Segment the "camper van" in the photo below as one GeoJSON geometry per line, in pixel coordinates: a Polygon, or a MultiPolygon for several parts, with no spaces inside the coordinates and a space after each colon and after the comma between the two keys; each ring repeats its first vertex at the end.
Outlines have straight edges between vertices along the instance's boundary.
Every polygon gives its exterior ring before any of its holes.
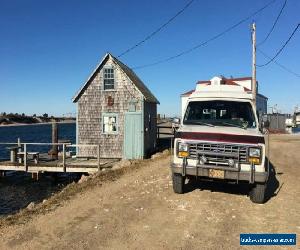
{"type": "Polygon", "coordinates": [[[189,92],[182,96],[182,116],[180,121],[180,125],[175,135],[173,157],[171,165],[173,185],[173,189],[175,193],[184,193],[186,178],[192,179],[195,178],[202,180],[209,179],[212,181],[228,181],[236,183],[244,182],[250,184],[250,199],[256,203],[264,203],[269,170],[266,158],[266,151],[265,140],[259,120],[257,115],[266,112],[266,102],[267,98],[261,95],[256,95],[256,105],[253,104],[255,99],[251,90],[251,78],[227,79],[220,77],[215,77],[208,81],[203,81],[198,83],[195,90],[189,92]]]}

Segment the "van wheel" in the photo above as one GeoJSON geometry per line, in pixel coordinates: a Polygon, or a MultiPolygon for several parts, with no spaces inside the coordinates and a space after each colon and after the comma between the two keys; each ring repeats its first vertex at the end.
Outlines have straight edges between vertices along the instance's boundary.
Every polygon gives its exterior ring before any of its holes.
{"type": "Polygon", "coordinates": [[[182,194],[184,193],[184,189],[185,177],[184,178],[181,174],[175,173],[174,172],[172,176],[173,184],[173,189],[175,193],[182,194]]]}
{"type": "Polygon", "coordinates": [[[266,183],[262,184],[258,183],[251,189],[250,194],[250,200],[255,203],[263,204],[265,201],[266,192],[266,188],[267,184],[266,183]]]}

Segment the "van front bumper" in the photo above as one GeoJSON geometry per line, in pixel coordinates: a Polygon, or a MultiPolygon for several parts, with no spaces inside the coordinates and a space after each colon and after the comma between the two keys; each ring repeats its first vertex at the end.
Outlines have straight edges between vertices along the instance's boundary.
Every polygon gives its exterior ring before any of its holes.
{"type": "Polygon", "coordinates": [[[231,180],[242,181],[247,181],[250,183],[264,183],[267,181],[268,177],[268,173],[266,172],[257,172],[255,171],[255,167],[251,168],[251,171],[241,171],[237,169],[230,169],[227,167],[219,167],[207,165],[201,165],[193,166],[182,164],[178,164],[172,163],[171,166],[172,173],[176,173],[181,174],[184,176],[188,175],[191,176],[207,177],[211,178],[209,171],[211,169],[224,171],[224,178],[221,179],[231,180]]]}

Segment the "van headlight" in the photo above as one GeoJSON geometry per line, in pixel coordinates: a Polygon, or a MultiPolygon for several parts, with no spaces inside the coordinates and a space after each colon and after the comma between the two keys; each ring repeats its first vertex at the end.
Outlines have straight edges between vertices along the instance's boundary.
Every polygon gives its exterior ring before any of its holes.
{"type": "Polygon", "coordinates": [[[249,157],[255,157],[260,158],[261,154],[261,149],[259,148],[249,148],[249,157]]]}
{"type": "Polygon", "coordinates": [[[250,163],[256,164],[260,164],[261,158],[261,148],[249,148],[249,159],[250,163]]]}
{"type": "Polygon", "coordinates": [[[188,157],[189,155],[189,145],[185,143],[178,143],[178,157],[188,157]]]}

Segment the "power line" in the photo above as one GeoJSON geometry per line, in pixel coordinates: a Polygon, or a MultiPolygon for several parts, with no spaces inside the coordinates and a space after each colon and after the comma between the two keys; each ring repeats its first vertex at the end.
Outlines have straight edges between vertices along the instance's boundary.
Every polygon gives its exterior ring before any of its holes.
{"type": "Polygon", "coordinates": [[[283,11],[287,3],[287,0],[285,0],[285,1],[282,6],[278,15],[269,32],[263,41],[257,44],[259,45],[256,46],[259,46],[263,44],[268,39],[270,35],[273,31],[283,11]]]}
{"type": "Polygon", "coordinates": [[[296,32],[300,25],[300,23],[299,23],[294,30],[288,39],[284,44],[278,51],[273,58],[270,59],[267,63],[260,65],[255,65],[258,67],[262,67],[266,66],[274,60],[283,50],[292,38],[296,32]]]}
{"type": "MultiPolygon", "coordinates": [[[[273,60],[273,64],[274,63],[278,66],[282,68],[284,70],[294,75],[299,78],[300,78],[300,74],[297,73],[291,70],[285,66],[279,63],[275,60],[273,60]]],[[[264,56],[269,59],[271,59],[271,57],[269,56],[261,50],[257,48],[258,51],[264,56]]]]}
{"type": "Polygon", "coordinates": [[[273,0],[261,8],[256,11],[252,14],[236,23],[218,34],[199,44],[195,46],[180,53],[173,56],[169,57],[165,59],[160,60],[153,63],[133,67],[132,69],[139,69],[152,66],[166,62],[172,60],[181,56],[189,53],[211,42],[224,35],[243,23],[247,21],[265,9],[275,2],[277,0],[273,0]]]}
{"type": "Polygon", "coordinates": [[[146,36],[143,40],[134,45],[123,52],[118,56],[118,58],[123,56],[128,53],[132,50],[133,50],[139,46],[144,43],[158,33],[169,24],[176,18],[186,10],[194,1],[195,0],[190,0],[185,6],[172,17],[165,23],[158,28],[150,34],[146,36]]]}

